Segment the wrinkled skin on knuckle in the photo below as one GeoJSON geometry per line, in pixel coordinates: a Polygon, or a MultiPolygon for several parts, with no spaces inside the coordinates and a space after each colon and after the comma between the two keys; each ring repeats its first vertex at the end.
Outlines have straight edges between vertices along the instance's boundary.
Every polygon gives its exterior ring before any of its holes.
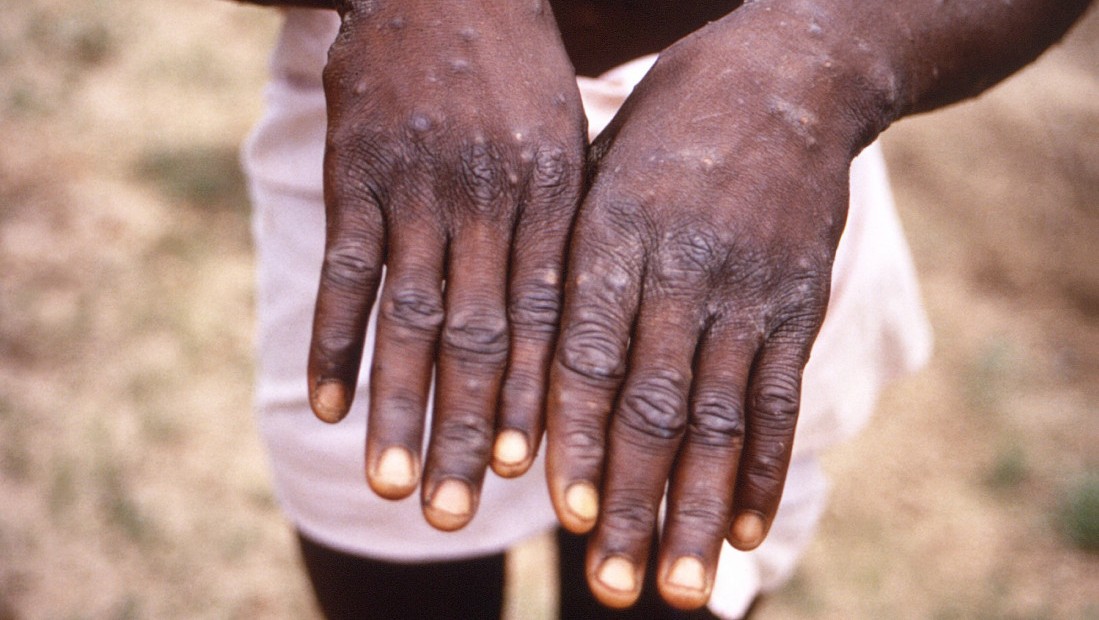
{"type": "Polygon", "coordinates": [[[562,373],[573,372],[562,368],[559,359],[551,374],[555,381],[548,394],[548,409],[556,414],[547,416],[548,428],[555,439],[550,445],[559,447],[571,462],[579,458],[586,458],[585,466],[601,465],[609,406],[604,393],[606,386],[597,386],[594,390],[583,381],[579,384],[563,380],[562,373]]]}
{"type": "Polygon", "coordinates": [[[603,190],[604,197],[597,212],[593,218],[593,224],[608,229],[612,238],[631,248],[635,254],[640,250],[651,255],[659,242],[661,229],[666,224],[660,220],[659,208],[668,205],[655,205],[643,197],[634,195],[634,189],[615,186],[613,190],[603,190]]]}
{"type": "Polygon", "coordinates": [[[773,300],[776,292],[781,286],[788,257],[784,250],[767,246],[764,240],[754,238],[752,229],[742,224],[729,228],[723,238],[720,252],[715,255],[714,272],[714,286],[725,294],[739,293],[742,298],[747,294],[751,294],[750,301],[756,304],[773,300]]]}
{"type": "Polygon", "coordinates": [[[397,326],[422,335],[434,337],[444,320],[444,310],[439,292],[426,290],[418,286],[396,283],[389,283],[394,288],[379,310],[383,318],[397,326]]]}
{"type": "Polygon", "coordinates": [[[500,311],[486,308],[471,308],[448,313],[441,341],[444,352],[465,361],[495,364],[499,365],[503,363],[508,351],[508,339],[507,322],[500,311]]]}
{"type": "Polygon", "coordinates": [[[326,153],[332,161],[345,167],[353,166],[358,161],[370,161],[380,158],[393,151],[397,141],[388,129],[388,123],[380,124],[371,121],[368,114],[369,110],[357,109],[338,118],[330,118],[326,134],[326,153]]]}
{"type": "Polygon", "coordinates": [[[620,345],[604,322],[591,317],[576,320],[566,328],[562,335],[562,342],[558,356],[560,362],[564,367],[583,378],[597,384],[605,384],[620,381],[625,373],[625,364],[620,345]]]}
{"type": "Polygon", "coordinates": [[[798,273],[786,278],[773,297],[773,306],[778,310],[772,313],[771,339],[777,341],[790,341],[811,343],[822,324],[830,295],[830,273],[814,270],[798,273]]]}
{"type": "Polygon", "coordinates": [[[557,219],[565,216],[568,221],[562,222],[565,226],[571,222],[571,214],[576,210],[582,189],[583,153],[583,142],[578,147],[568,148],[549,143],[544,144],[536,149],[529,173],[529,199],[540,206],[538,213],[527,209],[523,215],[537,223],[547,218],[557,219]]]}
{"type": "Polygon", "coordinates": [[[726,275],[722,272],[726,269],[728,249],[709,224],[688,224],[684,222],[677,225],[675,229],[665,233],[648,260],[646,291],[650,293],[657,293],[681,299],[688,303],[695,304],[713,297],[726,275]]]}
{"type": "Polygon", "coordinates": [[[540,407],[542,403],[543,378],[540,373],[527,367],[517,366],[510,366],[508,370],[507,378],[501,389],[502,396],[501,400],[520,411],[540,407]]]}
{"type": "Polygon", "coordinates": [[[562,302],[560,289],[551,282],[544,280],[532,280],[515,284],[512,288],[511,297],[508,313],[512,328],[519,334],[539,334],[544,336],[553,334],[556,330],[562,302]]]}
{"type": "Polygon", "coordinates": [[[577,157],[569,157],[566,149],[558,146],[546,145],[541,147],[535,152],[531,180],[532,187],[551,194],[557,194],[569,189],[575,176],[575,171],[579,170],[580,163],[577,157]]]}
{"type": "MultiPolygon", "coordinates": [[[[603,508],[603,516],[602,527],[609,535],[604,540],[628,540],[633,539],[642,534],[647,535],[651,534],[656,521],[659,502],[652,499],[646,489],[621,488],[616,490],[614,501],[608,501],[603,508]]],[[[608,549],[613,553],[615,549],[608,549]]]]}
{"type": "Polygon", "coordinates": [[[445,452],[447,465],[451,467],[464,464],[466,469],[481,469],[484,464],[484,458],[490,451],[492,440],[492,429],[483,417],[469,412],[438,419],[432,430],[432,443],[436,450],[445,452]]]}
{"type": "Polygon", "coordinates": [[[692,405],[692,412],[689,422],[689,430],[693,441],[706,445],[719,446],[739,446],[743,444],[746,432],[742,399],[731,393],[712,389],[696,392],[692,405]]]}
{"type": "Polygon", "coordinates": [[[456,185],[461,191],[464,204],[476,214],[494,218],[501,214],[503,199],[512,183],[509,179],[509,174],[505,169],[506,164],[502,154],[497,146],[481,141],[474,141],[461,147],[458,156],[456,185]]]}
{"type": "MultiPolygon", "coordinates": [[[[396,387],[388,384],[384,389],[385,413],[390,419],[411,418],[422,415],[424,411],[423,396],[406,387],[396,387]]],[[[381,368],[384,362],[374,357],[372,371],[376,371],[381,368]]]]}
{"type": "Polygon", "coordinates": [[[557,466],[558,472],[570,477],[581,476],[586,477],[591,476],[598,478],[602,470],[605,453],[605,433],[602,427],[602,420],[592,416],[570,416],[564,431],[558,435],[560,442],[557,448],[562,456],[557,466]]]}
{"type": "MultiPolygon", "coordinates": [[[[635,238],[613,235],[608,238],[599,238],[595,240],[586,240],[584,247],[578,248],[576,252],[583,252],[589,260],[598,266],[589,268],[589,272],[577,272],[570,277],[568,285],[569,291],[583,298],[586,302],[604,309],[613,309],[622,308],[629,304],[636,290],[642,270],[638,260],[631,258],[640,254],[640,242],[635,238]]],[[[594,308],[584,307],[579,310],[587,312],[594,308]]]]}
{"type": "Polygon", "coordinates": [[[349,323],[342,321],[335,321],[322,333],[317,335],[314,341],[314,352],[320,357],[317,361],[321,363],[319,370],[325,373],[330,373],[338,370],[335,364],[344,362],[344,356],[354,354],[361,349],[363,339],[357,335],[356,330],[351,328],[349,323]]]}
{"type": "Polygon", "coordinates": [[[643,438],[663,441],[681,437],[686,427],[685,395],[690,378],[679,372],[668,368],[654,368],[637,377],[633,377],[623,393],[617,414],[619,421],[640,434],[643,438]]]}
{"type": "Polygon", "coordinates": [[[326,196],[331,207],[332,198],[341,211],[334,213],[329,210],[330,220],[340,223],[357,217],[358,206],[370,204],[376,208],[387,203],[392,176],[398,172],[402,148],[376,133],[363,134],[354,126],[340,125],[330,129],[326,145],[324,182],[326,196]]]}
{"type": "Polygon", "coordinates": [[[769,455],[756,455],[753,461],[742,467],[742,474],[739,479],[737,493],[743,497],[765,498],[772,497],[781,491],[784,485],[787,468],[787,459],[769,455]]]}
{"type": "Polygon", "coordinates": [[[730,244],[720,258],[714,271],[708,305],[717,320],[733,322],[748,330],[747,334],[774,342],[793,340],[811,343],[822,321],[828,300],[829,276],[827,269],[823,270],[783,249],[769,249],[746,241],[730,244]]]}
{"type": "Polygon", "coordinates": [[[753,425],[759,425],[763,429],[778,431],[792,430],[796,423],[800,402],[800,368],[779,374],[773,373],[758,380],[758,385],[754,387],[750,399],[751,410],[757,419],[753,420],[753,425]]]}
{"type": "Polygon", "coordinates": [[[698,222],[693,222],[674,231],[666,236],[671,253],[677,263],[683,266],[682,269],[694,273],[707,273],[727,261],[726,251],[720,235],[710,223],[698,222]]]}
{"type": "Polygon", "coordinates": [[[322,273],[322,285],[347,294],[355,295],[367,292],[378,282],[381,276],[382,266],[369,258],[374,255],[373,249],[379,245],[378,240],[370,238],[369,234],[364,232],[359,234],[343,234],[326,248],[322,273]]]}
{"type": "Polygon", "coordinates": [[[564,444],[570,451],[580,455],[585,454],[602,456],[605,433],[600,421],[596,420],[592,417],[575,417],[569,420],[570,427],[563,436],[564,444]]]}
{"type": "MultiPolygon", "coordinates": [[[[719,539],[724,537],[731,515],[731,507],[720,498],[711,496],[692,495],[689,502],[679,502],[674,511],[674,520],[679,527],[692,533],[694,539],[700,542],[710,539],[719,539]]],[[[686,551],[681,549],[681,553],[686,551]]]]}

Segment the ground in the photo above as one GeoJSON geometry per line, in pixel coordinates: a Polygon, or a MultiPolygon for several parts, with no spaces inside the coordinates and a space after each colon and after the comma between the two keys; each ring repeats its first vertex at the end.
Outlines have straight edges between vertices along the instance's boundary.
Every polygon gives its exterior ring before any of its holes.
{"type": "MultiPolygon", "coordinates": [[[[274,12],[216,0],[126,3],[103,0],[0,0],[0,238],[0,618],[307,618],[315,614],[298,566],[291,536],[275,505],[251,414],[252,261],[246,200],[236,164],[236,147],[261,110],[264,58],[278,26],[274,12]]],[[[764,602],[760,618],[1099,618],[1099,195],[1099,15],[1093,14],[1057,49],[978,100],[898,123],[883,140],[936,336],[936,353],[929,367],[890,388],[867,432],[828,457],[834,497],[817,539],[791,584],[764,602]]],[[[515,557],[512,618],[539,617],[546,597],[545,550],[537,541],[515,557]]]]}

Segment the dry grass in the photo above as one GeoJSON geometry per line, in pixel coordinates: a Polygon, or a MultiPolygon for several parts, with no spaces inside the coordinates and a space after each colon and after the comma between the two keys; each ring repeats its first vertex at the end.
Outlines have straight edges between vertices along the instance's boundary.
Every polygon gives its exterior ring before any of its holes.
{"type": "MultiPolygon", "coordinates": [[[[250,414],[251,254],[239,176],[228,175],[238,142],[259,112],[264,60],[277,21],[270,12],[212,0],[136,3],[101,0],[0,0],[0,285],[0,618],[303,618],[313,613],[287,530],[274,504],[250,414]]],[[[763,605],[762,618],[1099,618],[1099,560],[1094,553],[1099,433],[1099,258],[1099,17],[1094,15],[1063,47],[977,102],[900,124],[887,134],[886,147],[938,337],[933,365],[889,391],[869,431],[831,456],[835,498],[819,538],[793,584],[763,605]]],[[[529,617],[542,603],[537,589],[544,550],[521,557],[525,582],[514,601],[517,617],[529,617]]]]}

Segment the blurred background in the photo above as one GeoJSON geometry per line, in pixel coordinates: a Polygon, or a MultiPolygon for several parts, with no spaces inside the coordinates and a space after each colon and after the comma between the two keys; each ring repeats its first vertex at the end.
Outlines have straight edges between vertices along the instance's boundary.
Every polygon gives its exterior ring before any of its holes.
{"type": "MultiPolygon", "coordinates": [[[[238,144],[261,111],[265,61],[279,22],[274,12],[218,0],[0,0],[0,476],[0,619],[163,618],[315,618],[289,530],[274,504],[251,410],[252,268],[247,201],[237,160],[238,144]]],[[[898,123],[883,137],[901,212],[912,244],[937,342],[930,366],[890,388],[867,432],[829,456],[835,494],[818,538],[793,582],[762,605],[761,618],[1099,618],[1099,11],[1094,11],[1061,45],[976,101],[898,123]]],[[[540,617],[547,599],[545,545],[536,540],[513,558],[512,618],[540,617]]]]}

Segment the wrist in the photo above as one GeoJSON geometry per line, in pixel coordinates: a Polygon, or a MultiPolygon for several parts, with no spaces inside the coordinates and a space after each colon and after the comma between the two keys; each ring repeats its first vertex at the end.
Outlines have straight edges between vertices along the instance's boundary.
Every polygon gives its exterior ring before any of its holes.
{"type": "Polygon", "coordinates": [[[720,56],[736,65],[736,71],[746,73],[747,80],[738,80],[740,92],[747,88],[766,98],[769,111],[786,121],[797,133],[808,133],[816,145],[832,145],[850,150],[852,157],[874,139],[901,115],[901,93],[896,69],[878,47],[878,42],[863,38],[856,25],[846,15],[838,14],[831,4],[804,0],[778,2],[763,0],[745,5],[713,26],[718,31],[720,56]]]}

